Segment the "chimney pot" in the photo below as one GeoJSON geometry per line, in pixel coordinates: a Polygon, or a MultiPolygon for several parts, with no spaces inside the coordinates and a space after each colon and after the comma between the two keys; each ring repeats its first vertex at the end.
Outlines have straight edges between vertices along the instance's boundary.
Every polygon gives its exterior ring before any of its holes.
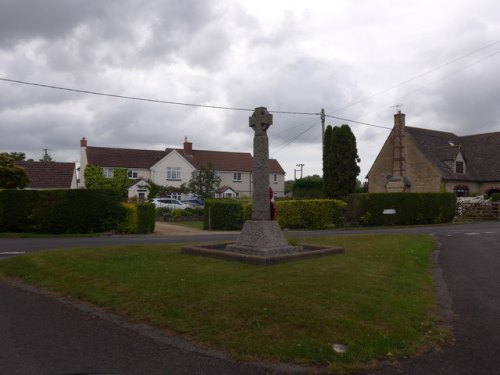
{"type": "Polygon", "coordinates": [[[80,141],[80,147],[87,147],[87,141],[85,137],[83,137],[80,141]]]}

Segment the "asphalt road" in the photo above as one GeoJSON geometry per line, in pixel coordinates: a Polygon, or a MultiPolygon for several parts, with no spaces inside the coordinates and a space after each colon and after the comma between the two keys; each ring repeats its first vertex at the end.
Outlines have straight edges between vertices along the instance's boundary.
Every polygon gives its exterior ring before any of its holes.
{"type": "MultiPolygon", "coordinates": [[[[243,364],[230,361],[219,353],[208,353],[194,349],[182,342],[170,341],[158,332],[151,332],[147,328],[131,326],[117,318],[104,314],[96,316],[95,312],[82,306],[75,306],[56,299],[0,283],[0,374],[17,375],[56,375],[84,373],[121,374],[250,374],[301,371],[296,367],[271,369],[254,364],[243,364]]],[[[500,269],[500,222],[489,222],[480,224],[457,226],[442,226],[378,230],[374,232],[434,233],[441,243],[438,260],[451,302],[456,343],[439,352],[429,353],[419,358],[402,360],[399,366],[372,373],[377,375],[402,374],[462,374],[487,375],[500,373],[500,269]]],[[[17,252],[27,252],[53,248],[114,245],[136,243],[157,243],[223,241],[234,239],[235,234],[218,236],[160,237],[156,236],[38,239],[0,239],[0,259],[12,256],[17,252]]],[[[321,231],[322,235],[354,234],[367,231],[321,231]]],[[[296,232],[287,234],[296,237],[320,234],[316,232],[296,232]]]]}

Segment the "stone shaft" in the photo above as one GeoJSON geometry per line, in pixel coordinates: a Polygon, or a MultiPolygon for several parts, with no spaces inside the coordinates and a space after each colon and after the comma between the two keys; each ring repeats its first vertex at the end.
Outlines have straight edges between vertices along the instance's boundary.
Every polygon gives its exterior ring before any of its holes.
{"type": "Polygon", "coordinates": [[[270,220],[269,177],[269,150],[267,130],[272,123],[272,116],[265,107],[260,107],[255,109],[254,113],[249,120],[250,126],[255,131],[253,147],[253,172],[252,176],[253,180],[252,219],[255,221],[266,221],[270,220]]]}

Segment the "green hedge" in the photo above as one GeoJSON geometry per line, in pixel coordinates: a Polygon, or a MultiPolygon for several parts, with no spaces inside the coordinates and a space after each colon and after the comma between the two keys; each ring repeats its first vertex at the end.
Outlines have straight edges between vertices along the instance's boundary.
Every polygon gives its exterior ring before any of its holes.
{"type": "Polygon", "coordinates": [[[122,233],[129,233],[133,234],[140,233],[150,233],[154,232],[156,213],[154,204],[148,203],[122,203],[126,213],[124,221],[118,225],[117,230],[122,233]]]}
{"type": "Polygon", "coordinates": [[[243,208],[242,201],[227,199],[207,199],[205,202],[204,229],[225,230],[240,230],[242,227],[244,222],[243,217],[243,208]]]}
{"type": "Polygon", "coordinates": [[[338,225],[342,222],[343,211],[347,205],[345,202],[339,200],[323,199],[317,199],[315,200],[289,200],[277,201],[276,205],[278,213],[278,222],[282,228],[297,229],[323,229],[332,224],[338,225]]]}
{"type": "Polygon", "coordinates": [[[500,201],[500,193],[495,193],[491,195],[492,201],[495,202],[500,201]]]}
{"type": "Polygon", "coordinates": [[[348,198],[348,219],[352,224],[371,225],[402,225],[431,224],[451,222],[454,218],[456,206],[456,197],[454,193],[369,193],[367,194],[351,194],[348,198]],[[385,209],[391,209],[395,210],[396,214],[384,214],[385,209]]]}
{"type": "Polygon", "coordinates": [[[83,233],[98,232],[115,229],[124,218],[125,213],[118,196],[115,191],[107,190],[92,189],[87,190],[6,190],[0,191],[0,210],[2,214],[0,218],[0,231],[27,232],[60,233],[83,233]]]}

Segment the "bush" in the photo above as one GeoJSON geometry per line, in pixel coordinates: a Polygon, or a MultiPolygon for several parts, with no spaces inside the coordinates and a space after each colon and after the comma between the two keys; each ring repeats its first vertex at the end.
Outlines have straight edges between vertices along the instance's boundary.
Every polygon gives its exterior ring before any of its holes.
{"type": "Polygon", "coordinates": [[[227,199],[207,199],[205,202],[204,229],[227,230],[238,230],[242,228],[244,222],[243,217],[243,208],[242,201],[227,199]]]}
{"type": "Polygon", "coordinates": [[[500,193],[495,193],[491,195],[491,199],[493,202],[497,202],[500,201],[500,193]]]}
{"type": "Polygon", "coordinates": [[[343,210],[346,206],[345,202],[339,200],[323,199],[315,200],[285,200],[276,202],[278,214],[278,222],[282,228],[297,229],[323,229],[332,224],[340,224],[343,210]]]}
{"type": "Polygon", "coordinates": [[[126,214],[124,221],[118,225],[117,231],[124,233],[150,233],[154,232],[156,213],[154,204],[148,203],[122,203],[122,206],[125,208],[126,214]]]}
{"type": "Polygon", "coordinates": [[[456,207],[456,197],[454,193],[370,193],[368,194],[351,194],[348,198],[348,219],[352,224],[371,225],[399,225],[432,224],[451,222],[454,218],[456,207]],[[395,210],[395,214],[384,214],[385,209],[391,209],[395,210]]]}
{"type": "Polygon", "coordinates": [[[25,232],[32,231],[50,233],[83,233],[98,232],[115,229],[125,216],[125,212],[120,203],[120,198],[113,190],[99,190],[6,190],[0,191],[0,209],[3,213],[0,229],[4,231],[25,232]]]}

